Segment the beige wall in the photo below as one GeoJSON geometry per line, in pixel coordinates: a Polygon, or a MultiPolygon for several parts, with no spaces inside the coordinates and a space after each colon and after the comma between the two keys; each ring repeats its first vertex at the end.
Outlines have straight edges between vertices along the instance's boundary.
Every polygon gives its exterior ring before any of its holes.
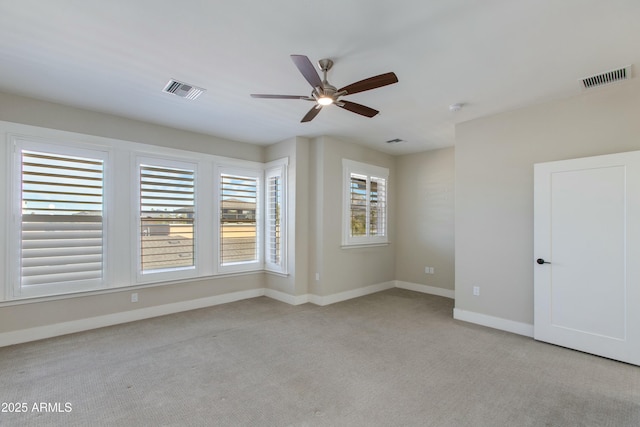
{"type": "Polygon", "coordinates": [[[263,147],[256,145],[231,141],[196,133],[124,118],[107,114],[80,109],[0,92],[0,120],[72,132],[181,149],[234,158],[259,162],[263,162],[263,147]]]}
{"type": "Polygon", "coordinates": [[[528,324],[533,324],[533,274],[535,255],[533,251],[533,163],[606,154],[640,149],[640,78],[617,85],[601,88],[572,98],[534,106],[461,124],[456,127],[455,172],[456,189],[455,194],[455,283],[456,309],[464,310],[528,324]],[[480,286],[481,294],[477,298],[472,295],[472,286],[480,286]]]}
{"type": "Polygon", "coordinates": [[[287,223],[288,227],[287,232],[288,276],[284,277],[274,274],[266,274],[266,287],[278,291],[297,296],[308,294],[309,229],[309,139],[298,137],[266,147],[265,162],[288,158],[288,190],[287,223]]]}
{"type": "Polygon", "coordinates": [[[311,184],[312,192],[310,210],[314,212],[311,227],[314,234],[311,241],[314,248],[310,265],[310,288],[315,295],[324,296],[395,280],[395,247],[396,243],[395,224],[396,189],[395,176],[395,157],[355,144],[349,143],[330,137],[321,137],[312,142],[311,158],[313,175],[311,184]],[[388,213],[389,237],[391,244],[379,247],[342,249],[342,161],[345,158],[390,169],[388,196],[388,213]],[[315,279],[316,271],[320,276],[320,280],[315,279]]]}
{"type": "Polygon", "coordinates": [[[454,283],[454,148],[448,148],[397,157],[397,166],[396,253],[395,279],[402,281],[453,290],[454,283]],[[434,268],[434,274],[424,274],[427,266],[434,268]]]}
{"type": "Polygon", "coordinates": [[[9,303],[0,307],[0,333],[9,332],[96,317],[116,314],[139,309],[146,309],[154,307],[221,295],[234,292],[248,291],[263,287],[263,273],[250,275],[229,277],[221,279],[203,279],[172,285],[143,288],[131,288],[116,292],[81,296],[76,296],[39,302],[32,302],[26,301],[9,303]],[[130,298],[131,292],[137,292],[139,297],[139,303],[131,303],[130,298]]]}

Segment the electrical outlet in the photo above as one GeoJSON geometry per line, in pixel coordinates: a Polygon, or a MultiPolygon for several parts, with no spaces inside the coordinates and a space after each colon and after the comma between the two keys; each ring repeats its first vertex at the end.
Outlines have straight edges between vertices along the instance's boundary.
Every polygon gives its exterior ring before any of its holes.
{"type": "Polygon", "coordinates": [[[425,269],[425,274],[430,274],[430,267],[426,266],[425,269]]]}
{"type": "Polygon", "coordinates": [[[320,280],[320,275],[321,274],[317,273],[315,275],[315,280],[318,281],[320,280]]]}
{"type": "Polygon", "coordinates": [[[478,286],[473,286],[473,295],[475,296],[479,296],[480,294],[480,287],[478,286]]]}
{"type": "Polygon", "coordinates": [[[434,267],[429,267],[429,274],[434,274],[434,267]]]}
{"type": "Polygon", "coordinates": [[[132,293],[131,296],[131,302],[134,303],[138,302],[138,293],[136,292],[137,293],[132,293]]]}

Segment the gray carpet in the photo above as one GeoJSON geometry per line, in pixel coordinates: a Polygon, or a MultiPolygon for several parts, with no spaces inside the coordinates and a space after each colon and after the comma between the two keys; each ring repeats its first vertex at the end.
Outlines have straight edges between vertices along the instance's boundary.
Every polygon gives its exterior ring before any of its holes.
{"type": "Polygon", "coordinates": [[[640,426],[640,368],[538,342],[524,337],[452,320],[453,300],[396,289],[324,307],[308,305],[293,307],[264,297],[0,349],[0,402],[27,402],[28,413],[0,413],[0,425],[16,426],[428,426],[640,426]],[[33,403],[44,402],[59,412],[33,411],[33,403]],[[68,401],[72,412],[63,412],[68,401]]]}

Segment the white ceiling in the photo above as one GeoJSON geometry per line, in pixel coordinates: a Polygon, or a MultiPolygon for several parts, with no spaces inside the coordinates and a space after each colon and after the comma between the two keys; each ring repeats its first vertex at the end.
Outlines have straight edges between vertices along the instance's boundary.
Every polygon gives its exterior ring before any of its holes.
{"type": "Polygon", "coordinates": [[[269,144],[297,136],[330,135],[398,155],[454,145],[454,124],[527,105],[581,94],[578,79],[631,64],[640,74],[640,0],[269,0],[0,0],[0,91],[42,99],[250,143],[269,144]],[[400,83],[344,98],[382,111],[376,118],[366,118],[333,106],[327,107],[310,123],[299,123],[312,104],[301,100],[270,100],[249,98],[250,93],[309,95],[311,88],[290,60],[289,54],[306,54],[314,64],[325,56],[336,61],[328,80],[337,87],[393,70],[400,83]],[[192,102],[161,91],[171,77],[207,89],[206,94],[192,102]],[[449,112],[449,104],[464,103],[465,107],[457,113],[449,112]],[[383,142],[398,137],[408,142],[391,146],[383,142]]]}

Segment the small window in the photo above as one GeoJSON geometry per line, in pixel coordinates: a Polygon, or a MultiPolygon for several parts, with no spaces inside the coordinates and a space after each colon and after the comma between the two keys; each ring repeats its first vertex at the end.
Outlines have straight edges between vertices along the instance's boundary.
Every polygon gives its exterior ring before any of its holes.
{"type": "Polygon", "coordinates": [[[387,228],[387,183],[389,173],[388,169],[344,159],[343,164],[344,209],[343,216],[343,245],[350,246],[380,244],[388,243],[387,228]]]}
{"type": "Polygon", "coordinates": [[[219,198],[220,209],[219,234],[219,266],[224,267],[235,267],[230,270],[238,270],[255,268],[255,264],[260,264],[260,240],[259,207],[260,185],[259,174],[246,171],[237,171],[228,172],[224,171],[219,174],[220,187],[219,198]]]}
{"type": "Polygon", "coordinates": [[[153,163],[144,161],[139,163],[139,226],[140,270],[142,274],[189,269],[195,268],[194,250],[195,246],[195,168],[171,167],[167,166],[170,162],[153,163]]]}
{"type": "Polygon", "coordinates": [[[266,188],[265,219],[265,268],[271,271],[285,272],[286,268],[286,251],[286,234],[285,219],[286,209],[285,202],[286,198],[285,189],[286,165],[279,165],[279,166],[268,168],[265,173],[266,188]]]}

